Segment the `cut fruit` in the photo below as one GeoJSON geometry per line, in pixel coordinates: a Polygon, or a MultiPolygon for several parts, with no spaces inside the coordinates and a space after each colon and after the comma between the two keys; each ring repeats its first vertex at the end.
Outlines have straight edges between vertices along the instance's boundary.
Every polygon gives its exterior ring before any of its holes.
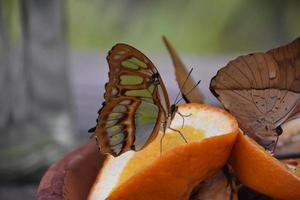
{"type": "Polygon", "coordinates": [[[237,139],[233,148],[231,157],[230,162],[237,176],[242,183],[252,189],[260,193],[265,194],[271,197],[278,199],[284,199],[288,200],[293,199],[300,199],[300,178],[290,171],[288,169],[285,165],[280,162],[273,157],[262,148],[254,141],[248,137],[239,133],[237,139]]]}
{"type": "Polygon", "coordinates": [[[176,148],[162,156],[153,163],[143,170],[123,183],[112,192],[107,199],[110,200],[130,200],[134,199],[143,200],[176,200],[188,200],[193,189],[201,182],[213,175],[225,165],[230,154],[232,145],[236,139],[237,132],[234,133],[226,134],[205,139],[200,142],[196,142],[176,148]]]}
{"type": "Polygon", "coordinates": [[[161,132],[156,139],[144,149],[138,152],[128,152],[116,158],[109,157],[101,170],[95,183],[89,195],[89,199],[147,199],[165,199],[188,199],[192,191],[199,183],[215,173],[224,166],[229,156],[238,131],[238,126],[236,120],[228,113],[224,110],[207,105],[191,103],[179,107],[179,112],[183,115],[191,115],[184,118],[184,125],[182,130],[183,119],[180,115],[176,115],[172,122],[171,128],[179,129],[187,140],[189,144],[186,144],[181,136],[176,132],[167,131],[163,140],[162,153],[160,157],[160,141],[162,134],[161,132]],[[203,140],[201,138],[208,138],[203,140]]]}
{"type": "MultiPolygon", "coordinates": [[[[300,178],[295,175],[299,175],[300,168],[298,162],[291,167],[283,164],[274,158],[253,140],[239,132],[236,120],[229,114],[223,110],[206,105],[196,104],[187,104],[179,107],[179,112],[184,115],[192,115],[189,117],[185,117],[184,129],[181,129],[189,144],[185,144],[179,133],[167,131],[163,143],[163,152],[160,157],[160,146],[161,132],[158,136],[151,144],[141,151],[137,152],[128,152],[116,158],[110,157],[106,160],[104,167],[100,170],[98,177],[89,195],[89,199],[128,200],[136,199],[141,200],[153,199],[157,200],[180,199],[178,200],[190,199],[193,189],[202,182],[216,173],[229,161],[238,179],[246,186],[257,192],[264,194],[276,199],[300,199],[300,178]]],[[[180,129],[182,125],[183,118],[177,115],[172,123],[172,128],[180,129]]]]}

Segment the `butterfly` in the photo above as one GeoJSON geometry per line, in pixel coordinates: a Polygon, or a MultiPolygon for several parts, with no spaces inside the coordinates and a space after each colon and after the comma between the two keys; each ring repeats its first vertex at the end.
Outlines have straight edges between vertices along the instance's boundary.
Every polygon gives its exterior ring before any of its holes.
{"type": "Polygon", "coordinates": [[[98,113],[97,126],[93,128],[88,132],[93,132],[102,153],[107,153],[114,156],[118,156],[127,151],[132,150],[139,151],[149,144],[157,135],[161,127],[165,133],[167,128],[171,128],[170,124],[176,113],[178,108],[176,104],[170,105],[168,94],[166,88],[158,71],[149,59],[142,53],[138,50],[126,44],[118,43],[108,52],[107,61],[109,65],[109,80],[106,84],[104,97],[105,101],[98,113]]]}
{"type": "Polygon", "coordinates": [[[213,77],[210,84],[210,90],[220,101],[226,109],[230,111],[237,119],[242,130],[263,146],[273,148],[283,131],[281,126],[285,123],[296,118],[300,118],[300,37],[288,45],[271,50],[265,53],[254,53],[247,55],[241,56],[231,61],[224,67],[217,72],[216,76],[213,77]]]}

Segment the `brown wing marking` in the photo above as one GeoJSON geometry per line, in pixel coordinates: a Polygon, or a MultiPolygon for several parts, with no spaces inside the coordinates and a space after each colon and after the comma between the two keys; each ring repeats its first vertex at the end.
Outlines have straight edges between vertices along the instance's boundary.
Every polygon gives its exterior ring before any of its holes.
{"type": "Polygon", "coordinates": [[[271,55],[278,64],[279,65],[281,78],[280,80],[282,89],[287,89],[291,90],[295,92],[300,92],[300,37],[289,44],[286,45],[278,48],[273,49],[267,52],[267,54],[271,55]]]}
{"type": "Polygon", "coordinates": [[[137,108],[140,103],[139,99],[132,97],[120,97],[111,99],[109,103],[104,107],[99,116],[97,125],[95,133],[99,139],[100,148],[103,153],[109,153],[115,156],[119,155],[122,153],[131,149],[134,142],[134,118],[135,112],[137,108]],[[111,137],[115,135],[119,135],[123,137],[118,143],[111,143],[111,137]]]}
{"type": "Polygon", "coordinates": [[[145,146],[155,138],[160,126],[160,121],[165,118],[170,106],[167,92],[161,78],[152,62],[142,53],[136,49],[126,44],[117,44],[112,48],[107,57],[108,65],[109,63],[109,80],[105,87],[106,91],[104,95],[105,101],[106,103],[99,115],[95,133],[99,140],[100,149],[104,153],[109,153],[115,156],[117,156],[131,149],[135,150],[134,144],[135,138],[135,129],[136,129],[134,120],[136,111],[142,101],[148,101],[158,106],[159,110],[158,118],[152,133],[144,146],[145,146]],[[141,91],[148,90],[151,86],[153,89],[153,93],[149,96],[129,95],[134,91],[141,91]],[[125,76],[136,77],[138,81],[132,83],[127,81],[125,76]]]}
{"type": "Polygon", "coordinates": [[[231,61],[223,68],[218,71],[216,76],[211,80],[210,86],[211,90],[218,89],[254,89],[266,89],[272,87],[277,87],[279,83],[279,68],[277,64],[272,57],[264,53],[256,53],[248,55],[244,56],[241,56],[231,61]]]}

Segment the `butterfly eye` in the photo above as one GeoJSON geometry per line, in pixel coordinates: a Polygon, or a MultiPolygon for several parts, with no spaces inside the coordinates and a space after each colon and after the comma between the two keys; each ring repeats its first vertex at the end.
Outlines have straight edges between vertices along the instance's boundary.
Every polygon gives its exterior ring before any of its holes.
{"type": "Polygon", "coordinates": [[[283,132],[283,128],[282,130],[281,126],[277,126],[279,127],[276,127],[275,132],[276,130],[277,135],[281,135],[283,132]]]}
{"type": "Polygon", "coordinates": [[[174,113],[176,110],[176,106],[177,105],[173,104],[171,106],[171,113],[174,113]]]}

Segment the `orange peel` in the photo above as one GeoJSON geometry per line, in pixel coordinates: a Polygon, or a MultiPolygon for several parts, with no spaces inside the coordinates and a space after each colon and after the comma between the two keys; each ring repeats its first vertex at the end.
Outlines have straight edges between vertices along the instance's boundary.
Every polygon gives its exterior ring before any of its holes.
{"type": "Polygon", "coordinates": [[[131,199],[149,200],[188,199],[193,188],[200,182],[211,176],[224,166],[231,151],[232,145],[236,138],[237,132],[205,139],[201,142],[195,142],[175,149],[167,153],[147,168],[130,179],[115,190],[107,199],[112,200],[116,199],[120,200],[131,199]]]}
{"type": "Polygon", "coordinates": [[[253,140],[246,136],[239,133],[231,154],[230,163],[235,173],[241,182],[245,185],[256,191],[269,196],[273,198],[290,200],[293,199],[300,199],[300,178],[290,171],[288,169],[285,165],[276,159],[262,148],[253,140]]]}
{"type": "MultiPolygon", "coordinates": [[[[113,174],[117,173],[113,169],[121,159],[110,158],[100,171],[98,178],[90,193],[90,199],[127,200],[127,199],[152,200],[171,200],[176,199],[180,200],[189,199],[192,191],[197,185],[218,172],[223,166],[229,163],[237,177],[243,184],[258,192],[269,196],[276,199],[300,199],[300,178],[293,173],[282,163],[274,158],[254,141],[241,133],[238,128],[236,120],[230,114],[223,110],[206,105],[192,103],[180,107],[180,113],[189,109],[194,111],[193,118],[186,118],[187,123],[191,128],[187,129],[189,133],[204,134],[205,138],[194,137],[194,141],[187,144],[180,144],[175,141],[175,145],[160,156],[157,154],[151,154],[153,147],[158,148],[158,144],[153,141],[150,145],[140,152],[131,152],[129,158],[122,161],[124,166],[120,167],[120,172],[110,187],[108,192],[100,198],[95,195],[98,191],[106,190],[106,185],[113,174]],[[231,127],[222,133],[226,126],[222,127],[222,122],[231,127]],[[147,157],[138,160],[132,159],[143,155],[147,157]],[[214,127],[219,127],[218,132],[210,130],[214,127]],[[122,172],[127,175],[125,179],[121,177],[122,172]],[[202,125],[199,119],[206,120],[202,125]],[[151,162],[145,161],[149,158],[151,162]],[[216,116],[219,120],[214,120],[216,116]],[[100,183],[100,188],[96,185],[100,183]],[[204,123],[206,127],[203,130],[204,123]],[[210,115],[214,113],[217,115],[210,115]]],[[[178,120],[175,116],[175,127],[181,125],[178,120]]],[[[173,133],[170,137],[179,137],[173,133]]],[[[160,140],[160,136],[155,140],[160,140]]]]}

